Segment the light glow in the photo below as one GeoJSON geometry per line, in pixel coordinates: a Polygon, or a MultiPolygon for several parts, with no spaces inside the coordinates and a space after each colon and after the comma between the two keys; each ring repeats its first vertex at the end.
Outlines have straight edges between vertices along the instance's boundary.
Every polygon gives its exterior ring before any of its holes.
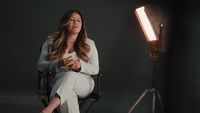
{"type": "Polygon", "coordinates": [[[145,12],[145,7],[143,6],[138,8],[135,10],[135,11],[137,18],[140,24],[145,35],[147,39],[147,41],[156,41],[157,39],[154,31],[148,18],[145,12]]]}

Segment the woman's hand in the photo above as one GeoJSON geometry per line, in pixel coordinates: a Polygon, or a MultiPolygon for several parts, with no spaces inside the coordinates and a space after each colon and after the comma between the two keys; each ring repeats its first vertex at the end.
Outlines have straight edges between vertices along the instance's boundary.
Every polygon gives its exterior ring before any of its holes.
{"type": "Polygon", "coordinates": [[[61,59],[59,62],[60,65],[63,66],[67,66],[68,69],[74,71],[80,71],[81,66],[80,63],[79,59],[72,59],[71,55],[70,57],[64,58],[66,59],[61,59]]]}
{"type": "Polygon", "coordinates": [[[74,60],[74,59],[70,61],[67,65],[70,71],[71,70],[76,71],[80,71],[81,66],[80,63],[79,59],[74,60]]]}

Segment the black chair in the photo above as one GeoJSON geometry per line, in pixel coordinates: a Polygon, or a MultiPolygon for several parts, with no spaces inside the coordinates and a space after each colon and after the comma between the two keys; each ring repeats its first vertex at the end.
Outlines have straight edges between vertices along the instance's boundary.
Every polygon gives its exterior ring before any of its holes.
{"type": "MultiPolygon", "coordinates": [[[[39,97],[42,102],[42,104],[46,107],[48,104],[50,100],[50,94],[51,90],[52,86],[51,88],[51,83],[54,77],[55,77],[55,73],[51,72],[40,72],[39,70],[38,83],[38,91],[37,93],[39,97]]],[[[100,83],[102,78],[102,73],[99,72],[97,75],[92,75],[93,78],[95,82],[95,87],[93,91],[90,95],[85,98],[79,98],[79,104],[80,110],[82,110],[81,107],[82,109],[84,105],[89,102],[89,104],[88,108],[87,108],[85,113],[88,113],[94,103],[96,103],[100,98],[102,94],[101,87],[100,83]]],[[[58,108],[54,110],[54,113],[61,113],[59,109],[60,108],[58,108]]]]}

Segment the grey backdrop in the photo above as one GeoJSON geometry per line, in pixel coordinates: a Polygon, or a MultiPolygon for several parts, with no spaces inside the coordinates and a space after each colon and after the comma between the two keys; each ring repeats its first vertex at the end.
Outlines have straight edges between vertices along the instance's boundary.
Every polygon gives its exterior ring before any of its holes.
{"type": "MultiPolygon", "coordinates": [[[[0,113],[22,113],[26,112],[33,113],[38,112],[42,109],[42,105],[36,95],[37,81],[37,73],[36,64],[39,53],[39,48],[44,42],[48,35],[56,31],[57,25],[63,13],[69,9],[79,9],[83,14],[86,23],[86,27],[89,37],[95,41],[99,52],[100,62],[100,67],[103,74],[102,86],[103,92],[102,98],[91,110],[92,113],[126,113],[131,106],[145,89],[151,87],[152,71],[152,61],[149,57],[149,50],[144,38],[144,35],[133,12],[134,9],[144,4],[148,7],[148,13],[157,32],[159,23],[162,22],[165,24],[162,41],[163,45],[159,74],[158,79],[158,89],[160,90],[166,109],[170,113],[198,113],[199,98],[200,99],[198,87],[200,85],[199,70],[199,39],[199,20],[198,7],[192,8],[197,4],[192,2],[186,3],[175,4],[175,1],[157,0],[94,0],[62,0],[58,1],[50,0],[37,0],[31,1],[21,0],[15,1],[1,1],[1,42],[0,46],[1,54],[1,67],[0,71],[1,75],[0,84],[0,113]],[[185,9],[186,6],[190,9],[185,9]]],[[[143,102],[138,107],[135,112],[139,113],[146,112],[150,112],[151,108],[151,95],[148,95],[143,102]]]]}

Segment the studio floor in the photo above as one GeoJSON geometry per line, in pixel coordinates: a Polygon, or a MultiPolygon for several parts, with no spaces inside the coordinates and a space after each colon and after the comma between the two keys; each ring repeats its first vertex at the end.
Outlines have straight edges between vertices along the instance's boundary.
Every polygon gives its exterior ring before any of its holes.
{"type": "MultiPolygon", "coordinates": [[[[25,94],[1,94],[0,97],[0,113],[39,113],[43,107],[43,106],[36,94],[27,93],[25,94]]],[[[91,109],[89,113],[128,113],[129,108],[130,108],[135,101],[139,95],[140,94],[135,95],[131,94],[127,94],[123,93],[119,94],[120,93],[116,94],[112,93],[114,94],[104,94],[100,100],[96,103],[94,105],[91,109]]],[[[149,102],[143,102],[143,105],[138,105],[137,112],[138,113],[145,113],[150,111],[151,110],[150,106],[151,106],[149,102]]],[[[147,99],[151,97],[146,96],[144,101],[149,101],[151,100],[147,99]]],[[[85,108],[83,108],[83,112],[84,110],[85,108]]],[[[88,105],[84,106],[86,107],[88,105]]]]}

